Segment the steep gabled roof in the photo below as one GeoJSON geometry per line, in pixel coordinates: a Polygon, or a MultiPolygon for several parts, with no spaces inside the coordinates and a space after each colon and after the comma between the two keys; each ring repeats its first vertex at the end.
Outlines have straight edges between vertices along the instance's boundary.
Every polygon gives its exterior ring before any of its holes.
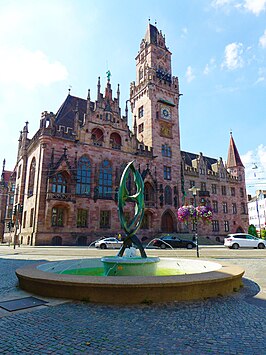
{"type": "MultiPolygon", "coordinates": [[[[197,154],[192,153],[183,151],[181,151],[181,156],[182,156],[184,160],[186,165],[191,166],[192,166],[192,161],[199,158],[199,155],[197,154]]],[[[212,170],[212,164],[213,164],[217,163],[217,159],[204,156],[203,157],[203,158],[206,164],[207,164],[207,168],[208,170],[212,170]]]]}
{"type": "Polygon", "coordinates": [[[81,119],[86,112],[87,108],[87,100],[80,98],[74,96],[68,95],[66,99],[61,106],[58,111],[56,115],[55,122],[58,125],[74,128],[74,121],[77,108],[79,113],[79,116],[81,119]]]}
{"type": "Polygon", "coordinates": [[[157,41],[158,29],[153,25],[149,23],[148,26],[145,36],[145,40],[149,43],[151,43],[157,45],[157,41]]]}
{"type": "Polygon", "coordinates": [[[232,134],[232,132],[230,132],[230,140],[228,152],[227,164],[227,168],[231,168],[239,166],[244,167],[234,141],[232,134]]]}

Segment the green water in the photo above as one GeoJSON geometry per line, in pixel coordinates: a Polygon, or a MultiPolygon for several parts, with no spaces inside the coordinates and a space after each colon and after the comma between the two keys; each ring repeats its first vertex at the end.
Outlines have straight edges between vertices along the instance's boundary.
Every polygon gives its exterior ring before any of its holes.
{"type": "Polygon", "coordinates": [[[73,269],[62,271],[64,272],[60,272],[60,274],[79,275],[82,276],[104,276],[104,271],[103,267],[92,267],[90,268],[73,269]]]}
{"type": "MultiPolygon", "coordinates": [[[[82,276],[104,276],[104,269],[101,267],[92,267],[90,268],[73,269],[62,271],[64,272],[60,272],[60,274],[77,275],[82,276]]],[[[157,268],[155,275],[156,276],[169,276],[180,275],[184,274],[184,272],[171,268],[157,268]]]]}

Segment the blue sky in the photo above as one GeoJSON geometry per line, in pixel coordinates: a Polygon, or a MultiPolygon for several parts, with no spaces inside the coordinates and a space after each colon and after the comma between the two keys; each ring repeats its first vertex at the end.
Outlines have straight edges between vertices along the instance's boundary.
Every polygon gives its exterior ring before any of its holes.
{"type": "Polygon", "coordinates": [[[165,34],[167,45],[172,53],[172,70],[174,75],[179,77],[181,96],[180,110],[181,149],[188,151],[226,160],[231,130],[246,169],[247,189],[252,195],[256,189],[266,189],[266,145],[265,141],[266,119],[266,0],[145,0],[126,1],[120,0],[105,1],[81,0],[0,0],[0,163],[6,158],[6,168],[12,170],[16,161],[18,138],[25,121],[29,121],[29,137],[33,136],[39,126],[42,111],[56,112],[66,97],[70,86],[72,95],[86,98],[89,87],[94,101],[98,76],[101,76],[102,92],[106,82],[106,71],[110,68],[112,86],[114,93],[120,83],[122,112],[129,95],[129,85],[135,78],[135,57],[145,33],[149,18],[165,34]]]}

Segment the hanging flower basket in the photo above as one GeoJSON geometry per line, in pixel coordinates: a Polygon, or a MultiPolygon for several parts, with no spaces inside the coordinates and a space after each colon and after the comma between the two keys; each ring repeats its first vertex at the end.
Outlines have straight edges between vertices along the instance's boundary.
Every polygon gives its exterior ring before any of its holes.
{"type": "Polygon", "coordinates": [[[197,214],[196,208],[192,205],[187,205],[189,206],[181,206],[178,210],[177,212],[178,220],[182,222],[185,222],[196,218],[197,214]]]}
{"type": "Polygon", "coordinates": [[[196,207],[197,213],[197,217],[203,221],[204,222],[210,223],[212,220],[213,216],[213,212],[211,208],[212,207],[206,206],[198,206],[196,207]]]}
{"type": "Polygon", "coordinates": [[[189,205],[187,206],[182,206],[178,209],[177,214],[178,220],[181,222],[186,222],[197,219],[197,220],[201,220],[204,222],[210,223],[213,217],[213,213],[211,207],[207,206],[200,206],[194,207],[193,205],[189,205]]]}

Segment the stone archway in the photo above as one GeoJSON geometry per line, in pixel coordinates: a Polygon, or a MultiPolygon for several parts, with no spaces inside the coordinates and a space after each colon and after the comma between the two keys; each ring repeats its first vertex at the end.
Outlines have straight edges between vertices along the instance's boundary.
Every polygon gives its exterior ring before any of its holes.
{"type": "Polygon", "coordinates": [[[161,221],[161,228],[162,232],[167,233],[177,232],[176,231],[176,225],[174,216],[172,212],[173,211],[168,210],[163,213],[161,221]]]}

